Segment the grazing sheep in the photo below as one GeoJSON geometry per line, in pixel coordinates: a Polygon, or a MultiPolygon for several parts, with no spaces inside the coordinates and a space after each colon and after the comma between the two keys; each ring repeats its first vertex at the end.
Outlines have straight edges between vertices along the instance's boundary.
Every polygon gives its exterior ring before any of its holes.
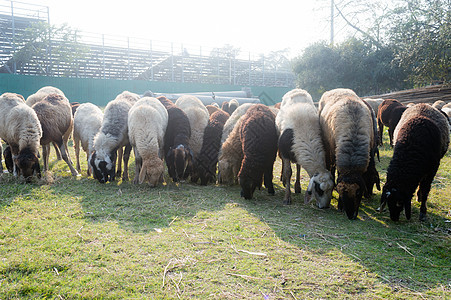
{"type": "Polygon", "coordinates": [[[326,165],[334,177],[336,167],[338,172],[337,189],[339,195],[338,208],[344,209],[349,219],[356,219],[362,195],[366,192],[366,186],[363,175],[367,170],[369,164],[372,141],[375,137],[372,121],[371,111],[368,107],[352,90],[346,89],[336,89],[324,93],[320,99],[319,106],[320,121],[326,154],[326,165]]]}
{"type": "Polygon", "coordinates": [[[254,191],[257,187],[261,188],[263,176],[265,185],[270,195],[275,193],[272,181],[273,177],[273,165],[276,157],[277,149],[277,133],[275,123],[275,117],[269,108],[261,104],[256,104],[251,107],[243,117],[240,127],[240,138],[242,146],[243,158],[238,176],[241,187],[241,195],[246,199],[252,199],[254,191]]]}
{"type": "Polygon", "coordinates": [[[164,167],[163,156],[163,143],[164,137],[168,123],[168,113],[166,109],[158,99],[151,97],[142,98],[130,109],[128,118],[129,138],[135,154],[135,173],[134,184],[141,184],[146,181],[152,188],[163,182],[164,167]]]}
{"type": "Polygon", "coordinates": [[[172,102],[164,96],[161,96],[157,98],[163,105],[166,109],[168,114],[168,123],[164,139],[164,149],[165,159],[169,175],[174,182],[180,181],[186,179],[188,175],[187,169],[192,171],[192,165],[193,155],[189,145],[191,134],[191,129],[189,120],[186,114],[172,102]]]}
{"type": "Polygon", "coordinates": [[[218,156],[221,145],[221,138],[223,129],[226,122],[230,115],[222,110],[219,110],[210,116],[208,124],[205,129],[203,142],[201,150],[196,160],[197,169],[192,178],[193,183],[198,181],[196,180],[200,177],[201,185],[206,185],[211,182],[214,183],[216,180],[216,165],[218,161],[218,156]]]}
{"type": "MultiPolygon", "coordinates": [[[[41,174],[39,163],[39,145],[42,134],[42,130],[41,125],[35,111],[25,104],[23,100],[17,94],[9,93],[5,93],[0,96],[0,137],[11,147],[11,151],[13,164],[13,174],[17,176],[22,174],[28,183],[31,179],[31,176],[35,173],[39,178],[41,174]]],[[[1,165],[1,149],[0,151],[0,167],[1,165]]]]}
{"type": "Polygon", "coordinates": [[[179,97],[175,103],[175,105],[184,111],[188,118],[190,123],[191,133],[191,137],[189,142],[190,148],[193,154],[193,159],[192,170],[188,170],[188,175],[191,175],[191,173],[196,171],[196,159],[201,150],[203,139],[204,132],[209,120],[209,115],[208,111],[201,101],[195,96],[189,95],[184,95],[179,97]]]}
{"type": "Polygon", "coordinates": [[[227,184],[237,183],[237,175],[240,169],[243,156],[242,151],[242,147],[240,139],[240,132],[239,130],[242,117],[253,104],[247,103],[238,107],[224,125],[221,140],[221,147],[218,156],[218,183],[227,184]]]}
{"type": "Polygon", "coordinates": [[[449,132],[450,128],[447,120],[438,110],[426,104],[418,104],[405,111],[395,130],[394,137],[395,142],[393,156],[387,171],[387,180],[381,196],[381,211],[387,203],[390,211],[390,218],[394,221],[399,220],[401,211],[405,209],[406,218],[410,220],[411,214],[411,199],[418,186],[417,199],[421,203],[419,219],[423,222],[426,218],[426,203],[432,182],[439,167],[441,158],[444,156],[448,149],[449,141],[449,132]]]}
{"type": "Polygon", "coordinates": [[[104,111],[104,116],[102,124],[98,134],[94,137],[94,150],[90,157],[89,162],[93,170],[93,175],[100,183],[104,183],[115,180],[115,175],[120,176],[122,170],[121,166],[122,156],[124,161],[124,170],[122,176],[122,180],[128,180],[128,162],[131,150],[131,146],[129,142],[128,133],[128,113],[130,109],[138,100],[139,96],[129,92],[125,91],[108,103],[104,111]],[[116,171],[116,158],[118,163],[117,173],[116,171]]]}
{"type": "Polygon", "coordinates": [[[284,204],[291,204],[291,193],[290,184],[292,172],[291,167],[291,162],[297,163],[297,174],[296,178],[295,191],[300,193],[300,166],[304,167],[310,177],[310,181],[305,196],[305,203],[309,202],[313,193],[317,201],[318,207],[323,208],[329,207],[334,183],[330,171],[326,168],[324,148],[321,135],[318,112],[309,93],[304,90],[297,89],[287,93],[283,98],[280,111],[277,115],[276,120],[277,129],[280,134],[278,143],[279,151],[282,161],[283,182],[286,189],[284,199],[284,204]]]}
{"type": "Polygon", "coordinates": [[[377,118],[378,122],[379,134],[379,145],[382,145],[382,141],[384,126],[388,126],[388,130],[390,141],[390,145],[393,146],[393,133],[403,113],[406,109],[408,108],[398,101],[393,99],[386,99],[379,106],[377,118]]]}
{"type": "Polygon", "coordinates": [[[229,101],[228,110],[228,112],[230,116],[239,106],[239,102],[235,99],[233,99],[229,101]]]}
{"type": "Polygon", "coordinates": [[[59,94],[48,94],[45,98],[40,101],[35,103],[32,107],[35,111],[38,117],[42,127],[42,136],[40,141],[42,148],[44,167],[43,166],[44,171],[48,171],[50,148],[50,143],[55,143],[61,153],[62,158],[67,164],[73,176],[77,176],[78,172],[74,169],[69,155],[67,143],[73,129],[73,120],[71,108],[68,100],[63,96],[59,94]]]}
{"type": "Polygon", "coordinates": [[[95,105],[91,103],[82,103],[78,108],[75,113],[74,118],[74,123],[73,136],[76,159],[76,168],[79,173],[81,172],[79,156],[80,150],[80,142],[81,146],[87,155],[88,167],[87,174],[89,177],[92,173],[92,168],[89,163],[89,157],[94,150],[94,138],[99,131],[102,124],[103,117],[103,113],[100,108],[95,105]]]}

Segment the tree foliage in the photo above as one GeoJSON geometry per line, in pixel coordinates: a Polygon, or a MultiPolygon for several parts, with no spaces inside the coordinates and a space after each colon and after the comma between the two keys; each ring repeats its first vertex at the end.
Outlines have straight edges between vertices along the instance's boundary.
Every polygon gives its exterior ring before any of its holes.
{"type": "Polygon", "coordinates": [[[86,57],[88,50],[85,46],[77,41],[78,37],[77,32],[66,24],[58,26],[51,26],[47,23],[43,22],[38,22],[31,25],[24,33],[16,43],[16,51],[13,57],[17,69],[25,68],[28,64],[37,65],[43,74],[50,75],[54,73],[59,73],[58,66],[65,66],[64,70],[69,74],[58,74],[61,75],[67,75],[74,72],[78,69],[77,63],[86,57]]]}
{"type": "Polygon", "coordinates": [[[325,91],[333,88],[342,87],[352,88],[360,95],[377,94],[411,87],[437,83],[449,84],[451,65],[450,59],[451,49],[451,12],[449,0],[399,0],[395,2],[391,2],[392,6],[376,5],[372,1],[366,0],[353,1],[345,0],[336,2],[337,10],[349,27],[354,30],[354,36],[340,43],[333,45],[323,42],[316,43],[305,49],[301,56],[295,59],[293,63],[299,87],[307,89],[314,97],[318,97],[325,91]]]}

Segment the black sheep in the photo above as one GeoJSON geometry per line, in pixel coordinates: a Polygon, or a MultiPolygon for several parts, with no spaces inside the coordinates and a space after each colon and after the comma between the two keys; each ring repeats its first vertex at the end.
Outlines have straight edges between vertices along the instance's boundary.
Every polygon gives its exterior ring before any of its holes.
{"type": "Polygon", "coordinates": [[[436,109],[426,104],[418,104],[407,109],[404,113],[395,131],[394,135],[395,143],[393,156],[387,171],[387,181],[383,188],[381,199],[381,211],[387,203],[390,211],[390,218],[394,221],[398,220],[402,210],[405,209],[406,218],[410,220],[411,214],[411,199],[418,186],[417,199],[421,203],[419,219],[423,222],[426,218],[426,202],[431,186],[432,181],[439,167],[441,159],[447,151],[449,143],[449,126],[445,117],[436,109]]]}
{"type": "Polygon", "coordinates": [[[276,157],[278,140],[275,123],[275,116],[269,108],[261,104],[257,104],[249,108],[249,109],[243,117],[240,127],[240,139],[242,144],[243,158],[240,170],[238,174],[239,182],[242,188],[241,195],[246,199],[252,199],[254,191],[257,187],[261,187],[262,183],[262,179],[264,176],[264,182],[269,194],[274,195],[275,192],[272,181],[273,177],[273,165],[276,157]]]}
{"type": "Polygon", "coordinates": [[[187,115],[171,101],[163,96],[156,98],[166,107],[168,114],[168,124],[164,138],[164,149],[165,159],[169,175],[175,183],[176,182],[185,179],[189,176],[192,168],[192,162],[193,154],[189,147],[189,141],[191,134],[191,129],[187,115]]]}
{"type": "Polygon", "coordinates": [[[379,105],[377,117],[379,130],[379,145],[382,145],[382,141],[384,125],[388,126],[388,130],[390,141],[390,145],[393,146],[393,134],[396,127],[402,115],[407,108],[407,107],[398,101],[393,99],[386,99],[379,105]]]}
{"type": "Polygon", "coordinates": [[[205,128],[202,148],[196,160],[197,170],[192,177],[192,182],[197,182],[199,177],[201,181],[201,185],[206,185],[211,182],[214,183],[216,180],[216,167],[218,160],[219,151],[221,147],[221,138],[224,125],[230,116],[229,114],[220,109],[219,109],[211,115],[207,127],[205,128]]]}

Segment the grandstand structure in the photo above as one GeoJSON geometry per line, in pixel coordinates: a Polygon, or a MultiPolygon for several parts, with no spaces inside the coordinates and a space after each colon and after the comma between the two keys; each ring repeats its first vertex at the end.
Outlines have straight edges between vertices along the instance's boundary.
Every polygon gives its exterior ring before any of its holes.
{"type": "Polygon", "coordinates": [[[83,47],[83,53],[74,62],[66,63],[59,59],[57,48],[61,48],[64,41],[50,38],[44,55],[37,55],[20,60],[18,54],[24,46],[23,37],[27,28],[39,22],[50,24],[50,12],[49,7],[14,1],[0,1],[0,73],[65,77],[155,81],[174,82],[186,82],[208,84],[222,84],[248,86],[294,87],[295,76],[291,70],[274,67],[270,67],[263,55],[254,55],[250,53],[236,53],[226,52],[220,48],[211,49],[204,47],[168,42],[155,41],[136,38],[74,31],[74,40],[83,47]]]}

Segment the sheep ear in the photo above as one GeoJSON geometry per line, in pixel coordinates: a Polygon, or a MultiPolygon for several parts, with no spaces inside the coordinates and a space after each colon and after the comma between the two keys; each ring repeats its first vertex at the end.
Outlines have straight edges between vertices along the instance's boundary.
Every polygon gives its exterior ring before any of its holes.
{"type": "Polygon", "coordinates": [[[309,184],[305,193],[304,204],[307,204],[311,202],[312,198],[312,192],[314,184],[314,175],[310,180],[309,184]]]}

